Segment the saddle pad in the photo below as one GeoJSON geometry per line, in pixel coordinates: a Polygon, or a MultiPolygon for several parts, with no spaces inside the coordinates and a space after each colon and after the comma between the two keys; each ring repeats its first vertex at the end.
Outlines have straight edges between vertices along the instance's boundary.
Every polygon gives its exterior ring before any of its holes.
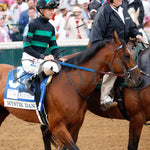
{"type": "MultiPolygon", "coordinates": [[[[32,110],[36,110],[37,108],[35,100],[35,96],[33,95],[32,95],[26,91],[22,83],[24,79],[25,79],[31,76],[31,74],[26,74],[21,66],[19,67],[16,68],[18,69],[14,69],[9,72],[5,89],[4,98],[4,106],[6,107],[10,107],[24,109],[32,110]]],[[[38,107],[38,111],[43,111],[43,106],[45,94],[47,81],[50,80],[48,79],[53,77],[51,76],[49,77],[48,77],[40,84],[41,94],[40,101],[38,107]]],[[[34,92],[34,89],[33,90],[34,92]]]]}

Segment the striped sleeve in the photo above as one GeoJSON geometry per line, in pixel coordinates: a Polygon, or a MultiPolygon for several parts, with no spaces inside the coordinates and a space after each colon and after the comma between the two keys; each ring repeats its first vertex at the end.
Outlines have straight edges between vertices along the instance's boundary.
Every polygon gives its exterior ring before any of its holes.
{"type": "Polygon", "coordinates": [[[51,37],[50,36],[49,46],[50,50],[52,50],[56,48],[58,48],[56,41],[55,30],[53,26],[53,31],[51,37]]]}
{"type": "MultiPolygon", "coordinates": [[[[49,46],[49,50],[52,52],[50,53],[54,55],[58,52],[58,48],[59,48],[56,41],[55,31],[53,27],[53,31],[50,39],[49,46]]],[[[57,55],[56,57],[58,58],[60,56],[57,55]]]]}
{"type": "MultiPolygon", "coordinates": [[[[32,45],[37,44],[31,39],[33,39],[34,31],[35,33],[35,28],[33,23],[30,23],[29,26],[29,28],[26,36],[24,37],[23,42],[23,51],[28,53],[28,54],[33,56],[37,58],[39,58],[43,59],[43,55],[42,58],[41,57],[41,53],[39,53],[39,52],[34,50],[32,47],[32,45]]],[[[39,42],[38,43],[39,45],[39,42]]]]}

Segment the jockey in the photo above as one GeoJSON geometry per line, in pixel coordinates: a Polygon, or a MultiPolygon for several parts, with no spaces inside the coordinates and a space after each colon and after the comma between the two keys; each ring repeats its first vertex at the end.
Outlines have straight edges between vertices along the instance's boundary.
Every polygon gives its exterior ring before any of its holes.
{"type": "MultiPolygon", "coordinates": [[[[122,0],[107,0],[99,9],[95,17],[90,39],[91,45],[93,45],[98,42],[107,39],[112,39],[113,34],[115,30],[116,30],[120,40],[121,39],[125,41],[127,43],[129,39],[129,37],[136,38],[140,40],[142,40],[142,35],[138,30],[135,23],[132,20],[126,9],[122,7],[122,0]]],[[[117,77],[116,76],[104,75],[102,84],[101,89],[101,105],[102,110],[106,110],[117,105],[117,102],[113,102],[113,98],[111,97],[110,96],[110,92],[113,87],[115,81],[117,77]]]]}
{"type": "Polygon", "coordinates": [[[61,67],[59,64],[52,61],[50,60],[54,60],[54,57],[57,58],[59,57],[58,52],[58,47],[56,41],[55,30],[51,23],[49,23],[49,19],[51,19],[54,13],[54,9],[59,5],[57,1],[53,0],[39,0],[37,3],[36,7],[40,14],[39,18],[34,19],[29,23],[29,27],[27,35],[24,39],[23,42],[23,46],[22,63],[23,69],[28,73],[34,74],[26,80],[25,79],[23,83],[27,91],[31,93],[31,84],[33,84],[37,78],[41,77],[43,78],[52,74],[57,73],[60,71],[61,67]],[[46,52],[47,46],[51,52],[51,54],[49,55],[44,55],[45,50],[46,52]]]}

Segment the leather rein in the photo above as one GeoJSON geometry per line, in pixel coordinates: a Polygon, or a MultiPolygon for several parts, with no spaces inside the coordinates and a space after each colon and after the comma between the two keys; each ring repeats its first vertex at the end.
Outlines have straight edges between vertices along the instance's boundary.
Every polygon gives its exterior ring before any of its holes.
{"type": "MultiPolygon", "coordinates": [[[[122,65],[123,67],[123,72],[125,73],[121,74],[112,73],[110,72],[98,71],[92,70],[94,69],[87,70],[85,71],[94,72],[98,74],[104,74],[111,75],[115,76],[120,77],[130,78],[130,72],[138,67],[137,66],[137,65],[133,67],[128,70],[126,69],[124,65],[122,65]]],[[[88,97],[83,96],[77,88],[76,86],[68,74],[66,70],[65,71],[65,72],[69,80],[73,86],[80,97],[85,100],[88,100],[88,97]]],[[[122,45],[120,46],[116,49],[114,49],[114,53],[115,52],[112,60],[112,64],[113,64],[116,54],[118,54],[121,60],[121,57],[118,51],[122,48],[124,47],[122,45]]],[[[84,70],[83,67],[77,67],[76,65],[76,68],[83,70],[84,70]]],[[[61,62],[59,63],[62,65],[65,63],[61,62]]],[[[75,68],[75,66],[73,65],[69,66],[71,67],[71,66],[75,68]]]]}

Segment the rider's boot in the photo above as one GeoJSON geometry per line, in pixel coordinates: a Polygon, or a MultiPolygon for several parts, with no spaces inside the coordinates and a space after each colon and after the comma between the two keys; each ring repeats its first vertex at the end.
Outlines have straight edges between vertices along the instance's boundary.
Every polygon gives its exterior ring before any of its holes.
{"type": "Polygon", "coordinates": [[[110,97],[110,92],[112,89],[114,85],[114,81],[115,82],[117,77],[116,76],[104,75],[103,80],[103,82],[101,88],[101,106],[100,108],[104,111],[105,111],[113,107],[117,106],[117,102],[114,102],[112,97],[110,97]]]}
{"type": "Polygon", "coordinates": [[[104,103],[101,103],[101,108],[104,112],[105,111],[113,107],[117,106],[117,102],[114,102],[113,99],[114,98],[112,98],[108,95],[104,97],[104,103]]]}
{"type": "Polygon", "coordinates": [[[27,92],[28,91],[31,95],[35,95],[34,94],[32,91],[31,87],[34,82],[35,84],[35,82],[38,78],[39,76],[36,74],[33,75],[23,81],[23,84],[27,92]]]}
{"type": "Polygon", "coordinates": [[[23,84],[25,88],[30,94],[34,95],[34,92],[33,94],[31,87],[33,86],[31,85],[35,83],[35,81],[39,80],[39,82],[43,81],[46,77],[52,74],[54,74],[54,72],[49,69],[45,68],[47,69],[45,69],[39,73],[37,74],[35,74],[31,76],[23,81],[23,84]]]}

